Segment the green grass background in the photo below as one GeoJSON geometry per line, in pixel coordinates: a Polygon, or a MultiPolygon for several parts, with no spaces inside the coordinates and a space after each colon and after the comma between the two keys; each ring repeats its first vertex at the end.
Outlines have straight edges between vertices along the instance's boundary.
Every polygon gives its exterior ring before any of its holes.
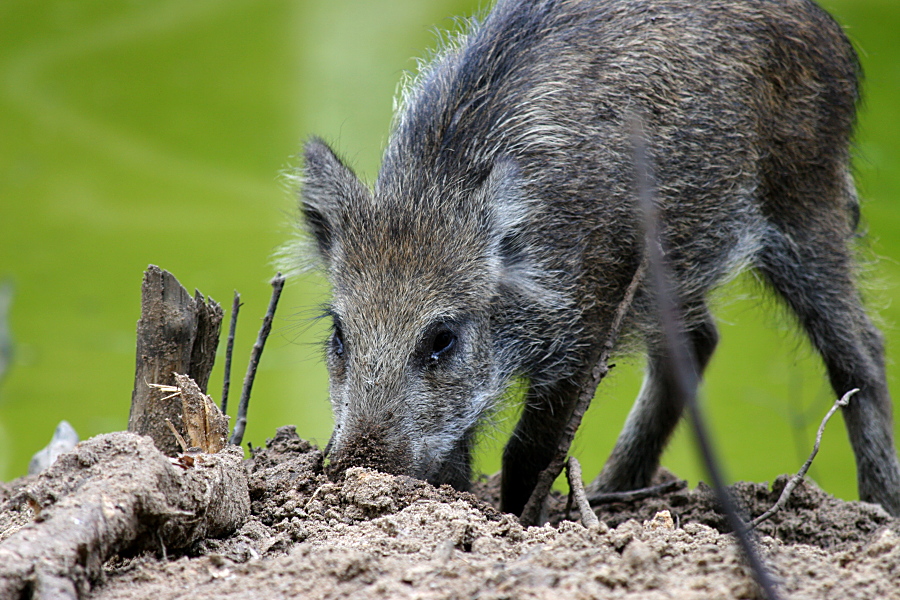
{"type": "MultiPolygon", "coordinates": [[[[16,288],[10,323],[16,345],[13,366],[0,385],[0,480],[23,474],[31,454],[46,443],[59,419],[68,419],[83,438],[126,427],[134,367],[134,335],[142,270],[151,262],[172,271],[190,289],[196,287],[228,306],[235,287],[245,301],[238,330],[235,376],[239,380],[268,300],[272,250],[287,239],[293,201],[279,174],[293,164],[302,140],[314,132],[333,142],[369,182],[373,179],[388,130],[397,83],[435,43],[435,29],[454,27],[453,17],[477,10],[478,2],[459,0],[130,0],[6,0],[0,4],[0,278],[11,278],[16,288]]],[[[760,297],[750,278],[741,279],[720,294],[718,317],[723,340],[711,366],[703,397],[730,478],[763,481],[799,468],[819,420],[832,401],[818,361],[775,304],[760,297]]],[[[896,200],[900,191],[900,4],[893,0],[829,0],[823,3],[839,18],[860,50],[867,77],[856,164],[869,236],[865,249],[867,299],[887,335],[891,383],[897,390],[900,307],[894,301],[900,291],[900,208],[896,200]]],[[[309,275],[288,283],[255,387],[246,439],[259,445],[281,424],[294,423],[301,435],[324,444],[331,430],[326,375],[318,344],[323,329],[310,320],[329,291],[320,277],[309,275]]],[[[636,359],[620,364],[601,389],[575,444],[588,476],[600,470],[639,385],[641,362],[636,359]]],[[[812,475],[826,489],[844,498],[856,498],[853,457],[838,417],[829,429],[812,475]]],[[[690,439],[682,427],[666,453],[663,463],[694,482],[702,476],[690,439]]],[[[509,409],[485,435],[477,466],[488,473],[499,468],[499,452],[515,414],[509,409]]],[[[218,400],[222,366],[214,372],[210,392],[218,400]]]]}

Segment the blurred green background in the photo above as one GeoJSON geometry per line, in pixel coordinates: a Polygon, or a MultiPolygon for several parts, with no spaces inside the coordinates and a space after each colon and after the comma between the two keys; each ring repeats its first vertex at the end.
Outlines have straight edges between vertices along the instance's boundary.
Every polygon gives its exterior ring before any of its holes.
{"type": "MultiPolygon", "coordinates": [[[[269,296],[272,252],[288,238],[293,200],[280,175],[293,164],[302,140],[314,132],[333,142],[369,182],[374,178],[390,122],[392,102],[400,77],[435,45],[435,29],[454,28],[454,16],[471,14],[480,4],[470,0],[128,0],[4,0],[0,5],[0,278],[12,281],[15,291],[9,322],[15,344],[13,361],[0,385],[0,480],[24,474],[30,456],[48,441],[58,420],[68,419],[83,438],[126,427],[134,367],[134,339],[142,271],[150,262],[172,271],[188,289],[197,288],[229,307],[234,288],[245,300],[238,329],[233,391],[239,382],[269,296]]],[[[810,447],[817,424],[833,400],[818,361],[775,303],[763,299],[749,276],[720,292],[718,316],[723,340],[710,369],[703,397],[730,478],[764,481],[799,468],[810,447]]],[[[897,392],[900,306],[892,301],[900,295],[900,188],[900,4],[893,0],[829,0],[823,3],[837,16],[859,48],[867,74],[856,164],[869,235],[865,247],[867,300],[887,335],[891,382],[897,392]]],[[[318,343],[325,331],[311,319],[327,296],[327,284],[315,274],[289,281],[256,383],[245,440],[259,445],[281,424],[296,424],[300,435],[324,444],[331,430],[326,375],[318,343]]],[[[640,383],[640,359],[620,364],[601,389],[575,445],[588,477],[601,468],[640,383]]],[[[847,499],[856,497],[853,459],[839,416],[830,427],[811,475],[827,490],[847,499]]],[[[515,414],[510,409],[485,433],[477,466],[488,473],[499,468],[499,452],[515,414]]],[[[690,439],[681,427],[663,463],[694,482],[702,476],[690,439]]],[[[210,383],[211,394],[219,400],[222,360],[210,383]]]]}

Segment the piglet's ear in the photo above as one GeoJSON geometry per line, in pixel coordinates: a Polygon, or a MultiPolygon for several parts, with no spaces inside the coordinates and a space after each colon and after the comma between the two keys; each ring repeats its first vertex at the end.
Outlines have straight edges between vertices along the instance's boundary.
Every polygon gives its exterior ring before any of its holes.
{"type": "Polygon", "coordinates": [[[488,230],[488,240],[493,258],[498,261],[504,271],[515,269],[516,263],[523,259],[527,243],[526,236],[529,224],[535,222],[534,214],[535,205],[525,194],[525,180],[515,160],[503,157],[495,160],[490,172],[482,183],[476,197],[488,230]]]}
{"type": "Polygon", "coordinates": [[[512,158],[502,157],[495,160],[490,172],[482,184],[480,192],[483,202],[487,209],[494,235],[499,239],[518,235],[519,231],[527,226],[529,218],[534,207],[525,194],[525,179],[517,163],[512,158]]]}
{"type": "Polygon", "coordinates": [[[304,147],[304,165],[301,178],[300,206],[307,229],[314,239],[318,253],[325,262],[329,262],[338,236],[343,225],[343,215],[347,215],[349,206],[369,196],[369,191],[350,169],[344,164],[324,141],[319,138],[313,138],[304,147]]]}
{"type": "Polygon", "coordinates": [[[530,196],[527,178],[514,159],[502,157],[495,160],[492,169],[481,186],[478,197],[488,224],[489,254],[498,285],[506,291],[550,308],[559,308],[566,300],[554,288],[555,273],[544,264],[545,258],[536,242],[534,230],[548,218],[540,202],[530,196]]]}

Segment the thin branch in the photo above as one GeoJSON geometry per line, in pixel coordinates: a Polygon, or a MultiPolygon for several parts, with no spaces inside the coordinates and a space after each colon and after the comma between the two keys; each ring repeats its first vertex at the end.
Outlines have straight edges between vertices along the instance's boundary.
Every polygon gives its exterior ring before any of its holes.
{"type": "Polygon", "coordinates": [[[595,493],[588,495],[588,500],[591,506],[595,506],[618,502],[630,502],[660,495],[667,492],[679,490],[685,488],[688,483],[684,480],[673,480],[664,483],[628,491],[595,493]]]}
{"type": "Polygon", "coordinates": [[[665,369],[672,392],[669,401],[679,407],[685,408],[703,462],[719,502],[753,573],[754,578],[768,600],[778,600],[780,596],[724,484],[724,478],[697,400],[700,376],[692,346],[687,337],[681,309],[670,278],[671,274],[665,262],[662,237],[659,230],[659,217],[654,201],[653,181],[642,120],[635,115],[632,133],[640,210],[643,216],[650,278],[655,294],[665,349],[665,369]]]}
{"type": "Polygon", "coordinates": [[[579,461],[574,456],[570,456],[566,464],[567,476],[570,489],[570,494],[574,499],[578,507],[581,517],[581,521],[584,527],[590,528],[599,526],[599,519],[593,511],[588,501],[586,494],[582,477],[582,471],[579,461]]]}
{"type": "Polygon", "coordinates": [[[848,405],[851,397],[859,391],[859,388],[854,388],[844,394],[841,398],[836,401],[821,422],[817,432],[813,450],[797,474],[792,477],[785,486],[781,494],[775,504],[768,510],[751,521],[747,527],[749,531],[755,528],[761,523],[769,518],[785,506],[791,494],[796,487],[804,478],[818,452],[825,427],[830,419],[839,407],[843,407],[848,405]]]}
{"type": "Polygon", "coordinates": [[[227,406],[230,384],[230,380],[235,334],[239,310],[241,305],[240,300],[240,295],[235,289],[234,293],[226,351],[224,371],[223,389],[221,399],[221,410],[223,414],[227,414],[227,406]]]}
{"type": "Polygon", "coordinates": [[[273,289],[269,305],[256,341],[253,347],[247,373],[245,377],[236,420],[232,435],[230,439],[230,444],[241,445],[247,421],[247,413],[250,395],[261,355],[267,338],[270,332],[275,311],[285,282],[285,277],[278,272],[271,282],[273,289]]]}
{"type": "Polygon", "coordinates": [[[626,314],[630,310],[635,294],[643,281],[647,266],[647,260],[643,259],[636,270],[623,298],[618,307],[597,362],[591,372],[591,377],[581,388],[578,399],[558,445],[556,454],[546,468],[540,473],[537,483],[520,516],[520,523],[527,526],[536,524],[543,504],[554,482],[563,469],[572,441],[586,411],[589,407],[600,381],[607,375],[610,369],[608,362],[612,351],[618,339],[626,314]]]}

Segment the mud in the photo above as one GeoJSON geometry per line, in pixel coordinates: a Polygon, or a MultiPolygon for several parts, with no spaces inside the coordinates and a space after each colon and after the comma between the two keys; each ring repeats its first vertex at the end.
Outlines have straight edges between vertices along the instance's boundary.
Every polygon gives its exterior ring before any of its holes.
{"type": "MultiPolygon", "coordinates": [[[[205,539],[178,554],[161,549],[109,561],[87,597],[92,599],[259,598],[608,598],[675,599],[756,598],[758,593],[708,488],[685,489],[632,503],[611,504],[597,509],[602,524],[591,529],[564,519],[565,498],[553,498],[549,525],[525,529],[513,517],[498,512],[489,502],[497,492],[493,480],[485,479],[470,494],[365,469],[349,469],[341,483],[331,483],[323,474],[322,452],[296,436],[292,428],[281,428],[265,449],[257,449],[245,464],[249,476],[251,516],[238,532],[224,539],[205,539]]],[[[807,482],[797,489],[785,510],[760,527],[759,546],[786,598],[900,598],[900,523],[874,505],[836,500],[807,482]]],[[[734,486],[736,499],[750,517],[760,514],[774,502],[786,479],[780,477],[773,486],[743,483],[734,486]]],[[[0,540],[34,516],[23,506],[0,514],[0,540]]],[[[0,488],[0,502],[14,495],[21,481],[0,488]]]]}

